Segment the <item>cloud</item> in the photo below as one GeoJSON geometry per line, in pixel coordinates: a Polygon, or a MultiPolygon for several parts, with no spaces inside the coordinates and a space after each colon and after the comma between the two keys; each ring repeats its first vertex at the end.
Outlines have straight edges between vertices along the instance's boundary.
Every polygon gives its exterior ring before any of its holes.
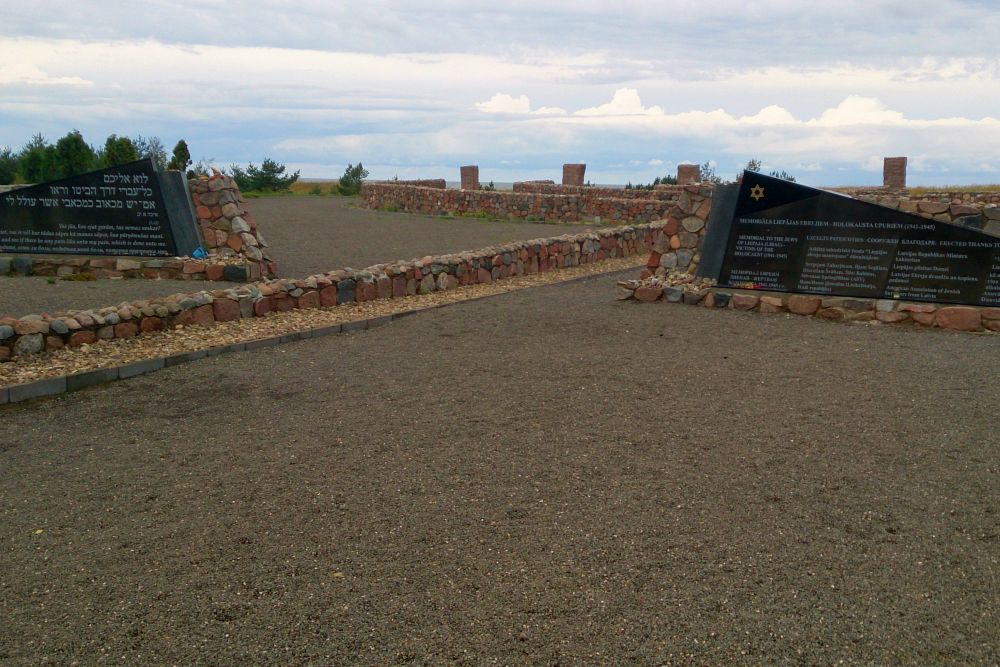
{"type": "Polygon", "coordinates": [[[476,103],[476,107],[481,111],[488,113],[516,113],[525,114],[530,113],[530,102],[527,95],[521,95],[515,98],[508,94],[496,93],[489,101],[476,103]]]}
{"type": "Polygon", "coordinates": [[[647,108],[643,106],[638,91],[632,88],[621,88],[615,91],[611,102],[596,107],[580,109],[573,114],[579,116],[623,116],[634,115],[663,116],[663,109],[657,105],[647,108]]]}
{"type": "Polygon", "coordinates": [[[36,86],[92,86],[93,82],[76,76],[62,77],[52,77],[34,65],[22,63],[9,63],[0,66],[0,85],[24,84],[36,86]]]}
{"type": "Polygon", "coordinates": [[[480,111],[487,113],[526,114],[549,116],[567,114],[564,109],[556,107],[542,107],[532,112],[529,97],[523,94],[516,98],[508,94],[498,93],[485,102],[477,102],[475,106],[480,111]]]}

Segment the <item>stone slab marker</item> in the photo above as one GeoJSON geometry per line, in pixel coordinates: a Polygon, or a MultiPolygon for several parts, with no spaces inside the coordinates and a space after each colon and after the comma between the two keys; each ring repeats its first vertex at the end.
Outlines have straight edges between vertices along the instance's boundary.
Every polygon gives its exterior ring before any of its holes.
{"type": "Polygon", "coordinates": [[[583,186],[586,167],[586,164],[563,164],[563,170],[562,185],[583,186]]]}
{"type": "Polygon", "coordinates": [[[679,164],[677,167],[677,181],[679,185],[683,185],[700,182],[700,169],[699,165],[693,164],[679,164]]]}
{"type": "Polygon", "coordinates": [[[894,189],[906,189],[906,181],[907,157],[884,157],[883,182],[883,187],[894,189]]]}
{"type": "Polygon", "coordinates": [[[477,165],[460,166],[461,180],[461,189],[466,190],[476,190],[480,189],[479,176],[479,169],[477,165]]]}

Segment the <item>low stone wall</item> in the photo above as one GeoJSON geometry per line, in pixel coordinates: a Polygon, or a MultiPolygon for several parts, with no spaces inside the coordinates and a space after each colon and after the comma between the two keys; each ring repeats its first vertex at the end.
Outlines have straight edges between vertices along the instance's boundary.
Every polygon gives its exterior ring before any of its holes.
{"type": "MultiPolygon", "coordinates": [[[[365,183],[361,190],[361,204],[368,208],[434,215],[480,215],[492,217],[544,221],[562,221],[566,222],[593,221],[616,223],[643,223],[664,218],[673,206],[671,200],[585,197],[578,195],[555,195],[474,190],[445,190],[388,184],[365,183]]],[[[698,186],[688,186],[697,191],[698,186]]]]}
{"type": "Polygon", "coordinates": [[[242,282],[263,277],[259,270],[253,271],[257,266],[240,263],[225,263],[217,261],[204,261],[179,258],[171,259],[154,258],[92,257],[57,255],[34,256],[13,255],[0,257],[0,276],[25,276],[32,275],[64,278],[76,275],[93,279],[118,278],[172,279],[177,280],[204,280],[242,282]]]}
{"type": "Polygon", "coordinates": [[[633,299],[649,303],[654,302],[681,303],[712,308],[725,308],[771,314],[786,313],[844,322],[878,322],[884,324],[903,325],[907,324],[925,328],[939,328],[970,332],[981,331],[1000,331],[1000,308],[964,306],[844,297],[826,297],[814,295],[737,290],[707,286],[705,282],[674,274],[667,279],[619,282],[619,300],[633,299]]]}
{"type": "Polygon", "coordinates": [[[424,179],[402,180],[383,181],[383,183],[397,185],[406,185],[439,189],[447,189],[446,179],[441,179],[424,179]]]}
{"type": "Polygon", "coordinates": [[[652,190],[588,186],[582,186],[560,185],[549,183],[533,181],[534,182],[515,182],[512,189],[516,193],[525,193],[555,195],[575,195],[587,197],[621,199],[658,199],[666,201],[675,201],[683,190],[683,186],[670,186],[658,187],[652,190]]]}
{"type": "Polygon", "coordinates": [[[377,265],[358,271],[342,269],[298,280],[284,279],[250,284],[231,289],[172,295],[157,299],[128,302],[95,310],[69,311],[54,315],[28,315],[20,318],[0,317],[0,362],[17,356],[87,344],[104,339],[127,338],[181,325],[204,325],[266,315],[270,312],[333,306],[345,303],[403,297],[564,268],[648,252],[659,230],[650,224],[611,228],[594,232],[518,242],[471,251],[377,265]]]}

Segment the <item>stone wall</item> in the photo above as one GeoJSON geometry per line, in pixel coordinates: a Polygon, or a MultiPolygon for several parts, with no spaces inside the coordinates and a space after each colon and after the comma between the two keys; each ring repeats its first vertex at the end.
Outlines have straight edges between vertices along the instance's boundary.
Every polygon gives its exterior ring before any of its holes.
{"type": "MultiPolygon", "coordinates": [[[[525,192],[516,193],[475,190],[441,190],[389,184],[365,183],[361,190],[361,205],[368,208],[434,215],[463,215],[544,221],[595,221],[615,223],[641,223],[664,218],[673,206],[672,201],[652,198],[637,199],[590,197],[575,195],[538,194],[525,192]]],[[[688,186],[698,191],[698,186],[688,186]]]]}
{"type": "Polygon", "coordinates": [[[972,227],[996,235],[1000,235],[1000,192],[929,192],[917,195],[901,190],[882,188],[835,188],[834,191],[868,202],[914,214],[938,221],[972,227]]]}
{"type": "Polygon", "coordinates": [[[332,306],[345,303],[403,297],[555,270],[648,252],[660,228],[649,224],[603,229],[596,232],[517,242],[465,252],[376,265],[359,271],[341,269],[299,280],[283,279],[250,284],[230,289],[179,294],[84,311],[71,310],[63,313],[0,318],[0,362],[22,355],[92,343],[98,340],[132,337],[182,325],[209,325],[215,322],[263,316],[271,312],[332,306]]]}
{"type": "Polygon", "coordinates": [[[682,186],[659,186],[652,190],[619,188],[615,187],[578,186],[558,185],[549,182],[530,181],[526,182],[515,182],[512,190],[516,193],[551,194],[558,195],[577,195],[587,197],[627,199],[660,199],[666,201],[675,201],[683,190],[682,186]]]}
{"type": "Polygon", "coordinates": [[[642,277],[660,276],[675,272],[685,272],[694,274],[700,261],[700,252],[713,202],[713,187],[684,186],[682,193],[664,220],[653,224],[656,230],[651,247],[651,252],[642,277]]]}
{"type": "Polygon", "coordinates": [[[440,189],[446,189],[447,185],[445,179],[441,178],[442,179],[424,179],[402,180],[397,179],[390,181],[384,181],[384,183],[399,185],[406,185],[422,187],[426,187],[440,189]]]}

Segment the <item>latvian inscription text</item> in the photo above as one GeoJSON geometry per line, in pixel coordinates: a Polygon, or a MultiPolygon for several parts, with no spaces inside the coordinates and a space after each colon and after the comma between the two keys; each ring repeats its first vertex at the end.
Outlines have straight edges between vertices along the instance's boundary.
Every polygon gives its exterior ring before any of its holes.
{"type": "Polygon", "coordinates": [[[723,285],[756,289],[873,298],[884,298],[984,305],[1000,305],[1000,239],[975,230],[936,221],[748,172],[740,189],[719,282],[723,285]]]}

